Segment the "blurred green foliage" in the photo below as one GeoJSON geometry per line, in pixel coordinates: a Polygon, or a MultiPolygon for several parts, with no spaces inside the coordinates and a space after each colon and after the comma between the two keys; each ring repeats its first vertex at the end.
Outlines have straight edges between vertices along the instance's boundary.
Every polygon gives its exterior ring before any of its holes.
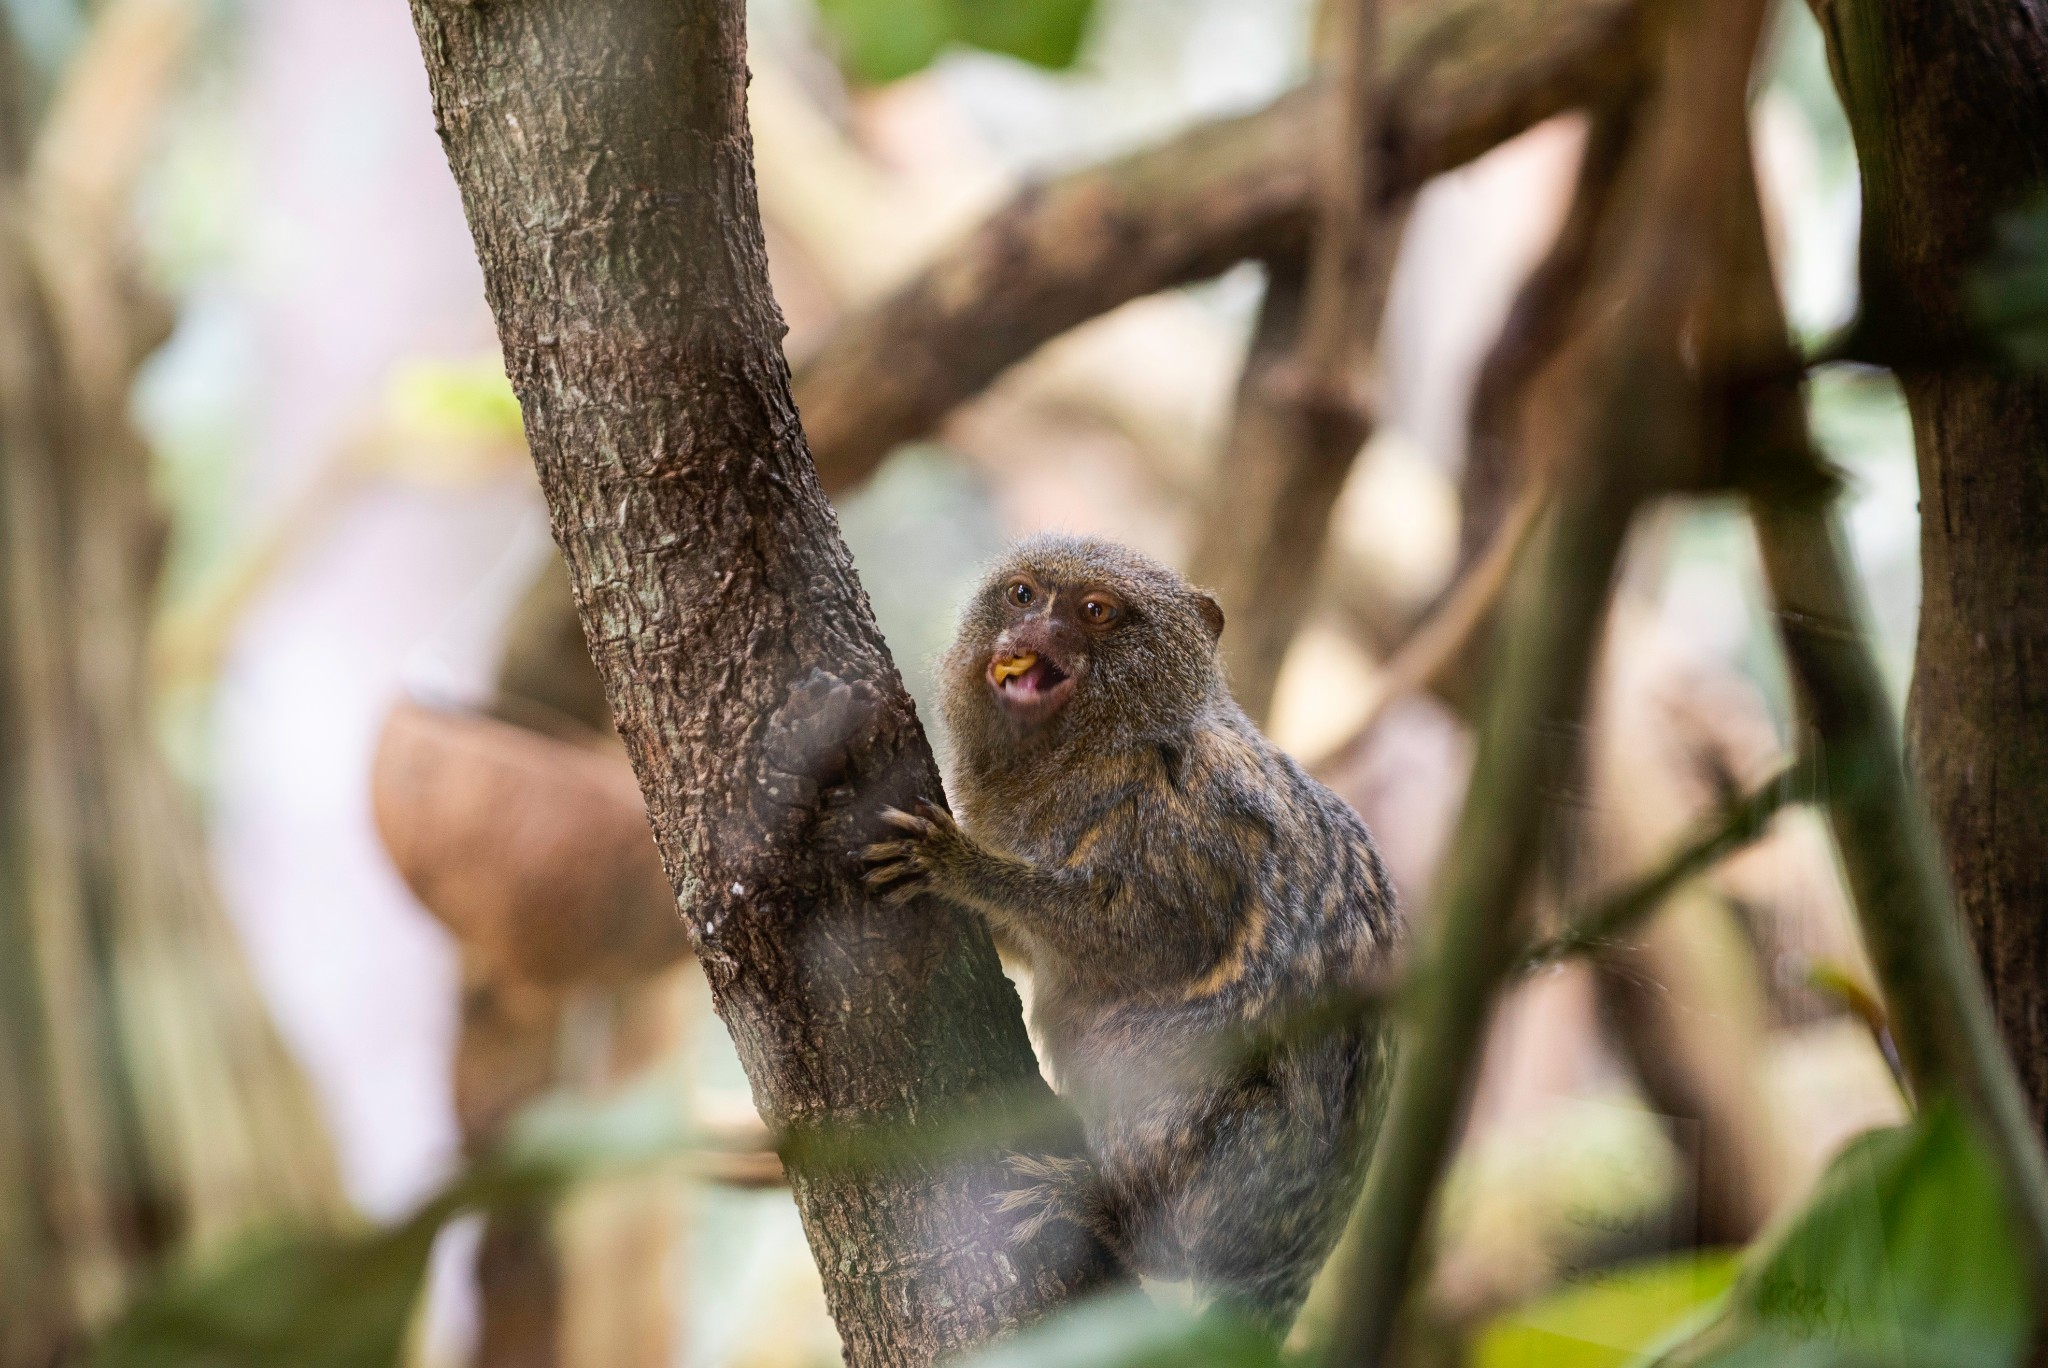
{"type": "Polygon", "coordinates": [[[443,440],[494,439],[524,441],[522,412],[499,357],[493,353],[465,359],[415,358],[394,367],[385,399],[393,421],[422,437],[443,440]]]}
{"type": "Polygon", "coordinates": [[[841,62],[850,76],[862,82],[881,83],[907,76],[925,67],[951,43],[1013,56],[1041,67],[1060,70],[1071,65],[1078,54],[1093,7],[1093,0],[817,0],[819,12],[835,41],[841,62]]]}
{"type": "Polygon", "coordinates": [[[263,1232],[216,1259],[181,1272],[131,1307],[104,1335],[90,1358],[92,1368],[393,1368],[406,1342],[436,1236],[449,1221],[463,1212],[550,1200],[581,1179],[651,1164],[686,1152],[693,1141],[682,1120],[675,1079],[662,1074],[606,1103],[594,1105],[564,1096],[545,1099],[516,1118],[502,1143],[453,1179],[410,1218],[397,1226],[349,1231],[303,1229],[263,1232]]]}
{"type": "Polygon", "coordinates": [[[1282,1361],[1278,1351],[1265,1334],[1219,1313],[1197,1315],[1160,1306],[1143,1293],[1107,1295],[1087,1302],[968,1361],[965,1368],[1197,1368],[1277,1368],[1282,1361]]]}
{"type": "Polygon", "coordinates": [[[2014,360],[2031,367],[2048,367],[2048,191],[2040,191],[2024,207],[2000,219],[1994,247],[1969,281],[1968,292],[1978,321],[2014,360]]]}
{"type": "Polygon", "coordinates": [[[1623,1368],[1671,1337],[1673,1325],[1687,1323],[1724,1296],[1736,1277],[1737,1259],[1726,1253],[1707,1252],[1590,1273],[1556,1295],[1509,1313],[1483,1331],[1474,1347],[1470,1368],[1623,1368]]]}
{"type": "Polygon", "coordinates": [[[1826,1171],[1808,1205],[1751,1253],[1721,1312],[1710,1324],[1655,1361],[1660,1368],[2011,1368],[2023,1355],[2033,1317],[1999,1182],[1969,1129],[1955,1109],[1942,1105],[1905,1127],[1871,1132],[1851,1143],[1826,1171]]]}

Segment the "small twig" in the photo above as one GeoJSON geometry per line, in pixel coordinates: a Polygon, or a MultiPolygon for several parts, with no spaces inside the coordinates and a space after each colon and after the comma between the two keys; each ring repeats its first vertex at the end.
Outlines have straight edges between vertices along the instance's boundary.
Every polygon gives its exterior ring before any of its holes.
{"type": "Polygon", "coordinates": [[[1368,745],[1375,730],[1395,704],[1416,693],[1437,688],[1454,663],[1463,658],[1483,631],[1492,624],[1495,612],[1547,498],[1547,487],[1532,484],[1522,493],[1481,556],[1443,598],[1429,617],[1408,637],[1382,669],[1378,695],[1351,737],[1313,767],[1322,775],[1342,768],[1368,745]]]}
{"type": "Polygon", "coordinates": [[[1891,1030],[1889,1014],[1880,998],[1859,978],[1838,964],[1819,961],[1808,966],[1804,981],[1810,988],[1840,1002],[1862,1022],[1880,1053],[1902,1097],[1910,1107],[1917,1107],[1916,1094],[1891,1030]]]}
{"type": "Polygon", "coordinates": [[[1757,840],[1784,806],[1814,801],[1819,794],[1820,766],[1810,758],[1800,757],[1788,764],[1767,782],[1726,806],[1721,814],[1659,866],[1583,911],[1564,918],[1566,930],[1529,948],[1521,963],[1524,972],[1605,948],[1654,913],[1675,890],[1735,851],[1757,840]]]}

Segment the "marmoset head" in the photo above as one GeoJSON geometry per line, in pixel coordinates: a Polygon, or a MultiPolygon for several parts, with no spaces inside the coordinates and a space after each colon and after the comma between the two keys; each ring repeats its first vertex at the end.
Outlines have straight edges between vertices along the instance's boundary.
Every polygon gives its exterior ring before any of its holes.
{"type": "Polygon", "coordinates": [[[1176,729],[1224,688],[1217,649],[1224,618],[1214,599],[1151,558],[1106,540],[1046,534],[1022,542],[993,566],[965,607],[958,636],[942,662],[943,708],[949,728],[962,744],[1083,734],[1100,743],[1176,729]]]}

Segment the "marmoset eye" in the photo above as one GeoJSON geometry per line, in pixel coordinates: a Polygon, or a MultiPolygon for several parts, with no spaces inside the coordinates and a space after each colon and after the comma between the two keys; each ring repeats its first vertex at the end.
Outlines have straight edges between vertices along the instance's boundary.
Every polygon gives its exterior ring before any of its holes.
{"type": "Polygon", "coordinates": [[[1008,586],[1007,595],[1010,601],[1018,607],[1028,607],[1035,601],[1036,593],[1030,583],[1019,580],[1008,586]]]}
{"type": "Polygon", "coordinates": [[[1117,621],[1121,615],[1119,607],[1110,599],[1097,595],[1085,599],[1081,606],[1081,612],[1084,619],[1091,625],[1100,627],[1109,625],[1117,621]]]}

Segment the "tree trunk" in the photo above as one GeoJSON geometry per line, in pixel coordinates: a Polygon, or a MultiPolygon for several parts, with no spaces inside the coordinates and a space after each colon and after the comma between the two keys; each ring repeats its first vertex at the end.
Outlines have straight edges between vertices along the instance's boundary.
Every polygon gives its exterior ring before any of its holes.
{"type": "MultiPolygon", "coordinates": [[[[795,417],[765,265],[744,109],[743,5],[733,0],[526,0],[511,6],[412,0],[442,134],[464,200],[530,443],[615,723],[638,773],[662,856],[765,1119],[789,1137],[789,1174],[851,1365],[923,1364],[1018,1326],[1117,1273],[1106,1251],[1063,1230],[1012,1246],[988,1199],[1011,1184],[989,1145],[939,1147],[951,1127],[996,1122],[995,1108],[1048,1107],[1017,1004],[981,922],[930,899],[892,910],[865,896],[855,851],[880,834],[876,808],[940,795],[936,767],[836,530],[795,417]],[[869,1140],[916,1139],[916,1148],[807,1142],[866,1133],[869,1140]]],[[[1078,1128],[1060,1116],[1022,1147],[1078,1147],[1078,1128]]]]}
{"type": "Polygon", "coordinates": [[[1959,289],[1992,245],[1996,219],[2048,187],[2048,7],[2039,0],[1814,0],[1859,153],[1864,193],[1862,256],[1863,329],[1880,355],[1892,355],[1913,417],[1920,475],[1923,600],[1908,712],[1909,745],[2001,1026],[2041,1126],[2048,1114],[2048,747],[2048,397],[2048,379],[1962,361],[1969,311],[1959,289]]]}

